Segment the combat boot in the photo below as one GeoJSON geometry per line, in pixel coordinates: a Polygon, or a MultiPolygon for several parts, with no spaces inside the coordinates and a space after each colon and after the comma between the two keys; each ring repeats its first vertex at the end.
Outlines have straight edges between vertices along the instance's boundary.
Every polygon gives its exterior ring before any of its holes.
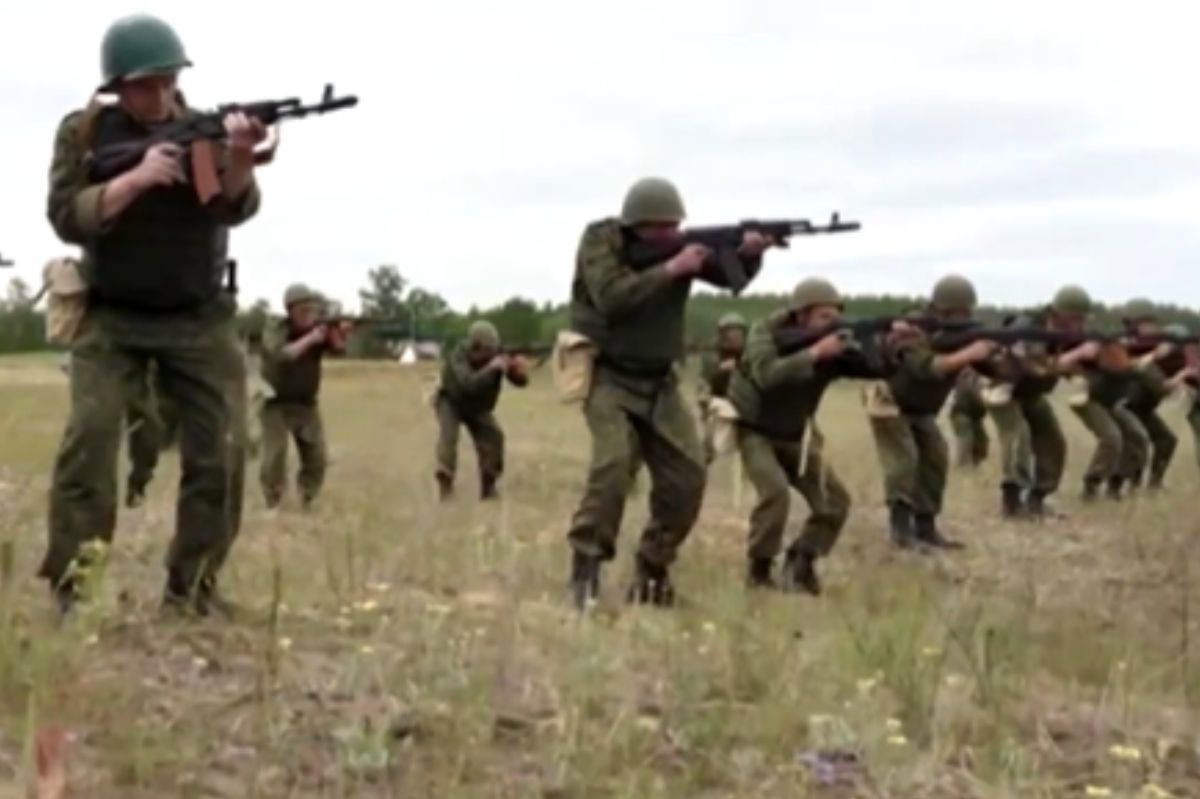
{"type": "Polygon", "coordinates": [[[1027,495],[1025,501],[1025,509],[1027,514],[1032,518],[1036,520],[1042,520],[1047,514],[1047,508],[1045,502],[1045,492],[1033,488],[1027,495]]]}
{"type": "Polygon", "coordinates": [[[1100,480],[1093,478],[1084,479],[1084,484],[1082,498],[1085,502],[1093,502],[1098,496],[1100,480]]]}
{"type": "Polygon", "coordinates": [[[1141,487],[1144,479],[1143,472],[1140,471],[1136,472],[1128,478],[1129,493],[1136,493],[1141,487]]]}
{"type": "Polygon", "coordinates": [[[145,496],[144,487],[129,484],[127,488],[125,499],[125,507],[129,509],[135,509],[144,504],[145,496]]]}
{"type": "Polygon", "coordinates": [[[816,555],[810,552],[799,550],[789,550],[786,557],[783,572],[785,590],[792,592],[804,592],[818,597],[821,593],[821,585],[815,569],[816,555]]]}
{"type": "Polygon", "coordinates": [[[1120,500],[1122,497],[1122,491],[1125,481],[1123,477],[1117,476],[1113,476],[1108,479],[1106,493],[1107,498],[1114,500],[1120,500]]]}
{"type": "Polygon", "coordinates": [[[1002,515],[1007,518],[1021,518],[1025,516],[1028,509],[1022,502],[1022,496],[1021,487],[1014,483],[1003,483],[1001,487],[1002,491],[1002,515]]]}
{"type": "Polygon", "coordinates": [[[216,579],[210,576],[203,578],[193,587],[188,584],[176,570],[169,570],[163,597],[163,608],[187,615],[193,615],[204,618],[211,616],[214,612],[228,619],[234,619],[238,614],[238,609],[234,604],[223,598],[216,586],[216,579]]]}
{"type": "Polygon", "coordinates": [[[573,552],[569,585],[573,602],[580,611],[584,610],[589,603],[597,601],[599,592],[600,559],[577,552],[573,552]]]}
{"type": "Polygon", "coordinates": [[[674,604],[675,594],[667,567],[645,560],[639,553],[636,563],[635,576],[627,595],[627,601],[634,604],[649,604],[662,607],[669,607],[674,604]]]}
{"type": "Polygon", "coordinates": [[[436,476],[436,480],[438,488],[439,500],[444,501],[449,500],[453,495],[453,480],[451,476],[439,472],[436,476]]]}
{"type": "Polygon", "coordinates": [[[763,588],[772,589],[778,588],[772,575],[773,565],[773,558],[750,558],[747,576],[747,586],[751,588],[763,588]]]}
{"type": "Polygon", "coordinates": [[[496,485],[497,479],[494,475],[481,475],[481,500],[487,500],[496,499],[499,495],[496,485]]]}
{"type": "Polygon", "coordinates": [[[916,539],[922,544],[932,547],[946,549],[963,549],[965,545],[955,540],[944,537],[938,528],[936,522],[936,517],[932,514],[917,514],[913,517],[915,521],[914,530],[916,539]]]}
{"type": "Polygon", "coordinates": [[[890,507],[889,532],[891,542],[900,549],[911,549],[916,546],[916,542],[913,527],[913,519],[911,509],[903,503],[895,503],[890,507]]]}

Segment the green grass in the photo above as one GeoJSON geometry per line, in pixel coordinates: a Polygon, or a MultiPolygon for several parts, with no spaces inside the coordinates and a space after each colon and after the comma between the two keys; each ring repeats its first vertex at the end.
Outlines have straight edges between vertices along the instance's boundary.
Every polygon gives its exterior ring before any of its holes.
{"type": "Polygon", "coordinates": [[[589,444],[579,410],[556,402],[544,369],[529,391],[505,390],[499,415],[510,442],[503,502],[480,505],[469,439],[463,438],[458,498],[441,507],[432,481],[435,422],[423,395],[434,379],[430,368],[340,363],[330,366],[323,402],[332,460],[322,504],[312,513],[264,510],[254,462],[248,474],[246,519],[225,579],[231,595],[255,613],[239,624],[160,619],[161,559],[172,531],[177,456],[165,456],[145,508],[122,512],[115,542],[95,576],[96,604],[69,625],[57,626],[44,587],[33,578],[42,553],[47,482],[67,406],[66,385],[52,358],[0,360],[0,786],[25,784],[35,730],[59,724],[73,733],[67,764],[74,795],[93,797],[740,797],[1035,797],[1200,795],[1196,702],[1200,688],[1192,578],[1197,572],[1195,497],[1200,477],[1179,406],[1167,411],[1183,442],[1163,497],[1084,508],[1074,500],[1090,443],[1072,415],[1060,415],[1072,447],[1062,505],[1071,518],[1036,528],[998,518],[997,463],[952,477],[945,526],[970,547],[957,555],[924,559],[895,552],[886,544],[879,477],[870,436],[854,385],[832,390],[821,413],[831,460],[854,498],[851,520],[823,570],[827,591],[823,598],[748,594],[742,585],[750,487],[735,490],[729,461],[713,465],[705,509],[676,569],[682,607],[669,611],[627,608],[621,597],[647,498],[645,478],[627,510],[619,558],[605,574],[602,602],[587,619],[572,613],[565,599],[566,526],[582,486],[589,444]],[[854,750],[863,762],[858,789],[822,790],[812,784],[800,756],[822,747],[854,750]]]}

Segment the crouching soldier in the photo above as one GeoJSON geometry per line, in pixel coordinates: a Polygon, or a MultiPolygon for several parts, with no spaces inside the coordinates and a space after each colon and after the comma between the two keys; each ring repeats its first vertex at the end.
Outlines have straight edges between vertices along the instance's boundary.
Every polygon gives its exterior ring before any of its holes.
{"type": "Polygon", "coordinates": [[[731,378],[741,359],[746,344],[747,324],[743,317],[735,312],[723,315],[718,323],[717,338],[713,351],[706,353],[701,363],[701,379],[697,394],[700,416],[702,422],[704,451],[706,464],[716,459],[713,438],[711,403],[713,399],[725,398],[731,378]]]}
{"type": "Polygon", "coordinates": [[[505,379],[517,387],[528,385],[528,366],[521,355],[508,356],[501,352],[499,335],[495,327],[487,321],[476,321],[469,329],[466,342],[455,348],[445,362],[434,402],[439,428],[436,475],[441,498],[446,499],[452,494],[457,464],[457,450],[460,425],[467,427],[475,446],[482,499],[497,497],[496,485],[504,470],[505,437],[493,414],[505,379]]]}
{"type": "Polygon", "coordinates": [[[956,462],[959,467],[968,468],[978,467],[986,461],[990,447],[990,440],[986,427],[987,407],[983,399],[983,380],[973,369],[961,371],[953,392],[949,411],[949,415],[956,442],[956,462]]]}
{"type": "Polygon", "coordinates": [[[1151,301],[1139,299],[1128,303],[1124,317],[1125,329],[1130,335],[1131,354],[1135,355],[1134,376],[1125,399],[1124,407],[1136,418],[1146,432],[1153,453],[1139,462],[1134,462],[1135,472],[1128,477],[1131,488],[1139,488],[1146,477],[1148,489],[1162,489],[1164,477],[1177,449],[1178,438],[1158,413],[1159,406],[1172,392],[1178,383],[1176,378],[1187,366],[1183,344],[1168,341],[1156,342],[1153,337],[1161,333],[1182,337],[1187,335],[1186,329],[1175,326],[1161,328],[1157,311],[1151,301]],[[1148,475],[1144,473],[1147,459],[1149,463],[1148,475]]]}
{"type": "Polygon", "coordinates": [[[300,461],[297,482],[303,504],[307,510],[315,500],[323,484],[327,463],[327,450],[318,399],[322,372],[322,359],[327,352],[344,353],[346,332],[343,328],[319,322],[324,302],[322,296],[305,285],[295,284],[286,289],[284,300],[287,317],[264,334],[262,358],[262,377],[271,390],[271,396],[263,401],[260,412],[262,443],[262,461],[260,467],[260,481],[267,506],[273,508],[279,504],[286,490],[286,467],[289,435],[294,439],[300,461]]]}
{"type": "Polygon", "coordinates": [[[811,512],[798,537],[788,546],[782,569],[782,588],[818,595],[821,589],[814,563],[830,553],[847,518],[851,497],[822,456],[820,434],[810,429],[825,389],[838,377],[880,377],[879,365],[871,366],[863,352],[831,327],[838,321],[843,305],[835,286],[824,280],[812,277],[796,286],[788,307],[753,325],[743,360],[730,379],[729,398],[737,413],[737,441],[745,470],[759,497],[750,519],[748,584],[757,587],[774,587],[773,566],[782,546],[790,505],[789,487],[803,495],[811,512]]]}

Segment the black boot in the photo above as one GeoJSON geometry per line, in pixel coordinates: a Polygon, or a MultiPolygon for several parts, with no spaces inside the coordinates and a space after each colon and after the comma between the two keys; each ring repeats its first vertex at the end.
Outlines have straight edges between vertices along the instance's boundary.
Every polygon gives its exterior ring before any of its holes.
{"type": "Polygon", "coordinates": [[[139,507],[144,503],[145,495],[144,486],[137,486],[133,484],[128,484],[125,498],[125,508],[134,509],[139,507]]]}
{"type": "Polygon", "coordinates": [[[450,499],[453,494],[453,479],[450,475],[439,473],[436,476],[438,488],[439,500],[444,501],[450,499]]]}
{"type": "Polygon", "coordinates": [[[597,602],[599,591],[599,579],[601,562],[599,558],[583,554],[575,551],[572,556],[571,572],[569,583],[573,603],[581,611],[585,609],[589,602],[597,602]]]}
{"type": "Polygon", "coordinates": [[[496,485],[497,479],[496,475],[481,475],[481,499],[486,500],[496,499],[499,495],[496,485]]]}
{"type": "Polygon", "coordinates": [[[1001,487],[1002,489],[1002,515],[1007,518],[1020,518],[1025,516],[1027,508],[1022,501],[1022,494],[1021,487],[1014,483],[1003,483],[1001,487]]]}
{"type": "Polygon", "coordinates": [[[176,571],[171,569],[168,574],[163,596],[163,606],[167,609],[201,617],[209,617],[215,613],[232,620],[239,614],[235,605],[222,597],[217,587],[215,578],[211,576],[200,579],[193,587],[176,571]]]}
{"type": "Polygon", "coordinates": [[[753,588],[764,588],[773,589],[777,587],[772,575],[773,565],[773,558],[750,558],[747,576],[747,586],[753,588]]]}
{"type": "Polygon", "coordinates": [[[674,605],[675,595],[667,567],[647,561],[639,554],[636,563],[636,570],[634,580],[630,587],[627,598],[630,603],[639,604],[648,604],[665,607],[674,605]]]}
{"type": "Polygon", "coordinates": [[[1125,481],[1123,477],[1119,476],[1109,477],[1107,484],[1106,494],[1107,498],[1114,500],[1120,500],[1122,497],[1122,491],[1125,481]]]}
{"type": "Polygon", "coordinates": [[[1044,518],[1047,511],[1045,503],[1045,493],[1037,489],[1032,489],[1028,493],[1025,499],[1025,510],[1028,516],[1036,520],[1040,520],[1044,518]]]}
{"type": "Polygon", "coordinates": [[[891,542],[900,549],[910,549],[916,547],[916,541],[913,526],[913,517],[911,509],[903,503],[895,503],[890,508],[889,531],[891,542]]]}
{"type": "Polygon", "coordinates": [[[1143,473],[1140,471],[1135,473],[1128,478],[1128,485],[1130,493],[1136,493],[1141,488],[1143,481],[1143,473]]]}
{"type": "Polygon", "coordinates": [[[821,585],[815,569],[816,555],[810,552],[795,550],[789,550],[786,557],[783,572],[785,590],[792,592],[802,591],[818,597],[821,593],[821,585]]]}
{"type": "Polygon", "coordinates": [[[1083,501],[1089,502],[1094,501],[1098,496],[1100,480],[1093,478],[1085,478],[1082,496],[1083,501]]]}
{"type": "Polygon", "coordinates": [[[914,514],[914,530],[917,540],[922,544],[932,547],[946,549],[963,549],[965,545],[960,542],[944,537],[939,530],[936,524],[936,517],[931,514],[914,514]]]}

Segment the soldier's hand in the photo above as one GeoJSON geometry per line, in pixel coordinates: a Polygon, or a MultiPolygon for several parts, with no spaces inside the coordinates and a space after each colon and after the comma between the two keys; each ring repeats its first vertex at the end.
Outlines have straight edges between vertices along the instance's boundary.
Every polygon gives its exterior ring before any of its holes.
{"type": "Polygon", "coordinates": [[[825,336],[810,348],[815,360],[822,361],[836,358],[843,354],[847,347],[847,338],[840,333],[835,333],[825,336]]]}
{"type": "Polygon", "coordinates": [[[752,257],[759,255],[775,242],[773,238],[760,232],[751,230],[744,233],[738,250],[741,255],[752,257]]]}
{"type": "Polygon", "coordinates": [[[224,118],[223,122],[231,151],[246,156],[252,155],[257,144],[264,140],[267,135],[267,130],[261,121],[256,118],[237,111],[228,113],[224,118]]]}
{"type": "Polygon", "coordinates": [[[1175,345],[1171,342],[1167,341],[1159,344],[1155,349],[1153,355],[1153,360],[1163,360],[1170,357],[1174,353],[1175,345]]]}
{"type": "Polygon", "coordinates": [[[965,348],[967,359],[970,363],[975,363],[986,360],[990,358],[999,351],[1000,347],[996,342],[981,339],[974,342],[965,348]]]}
{"type": "Polygon", "coordinates": [[[703,245],[696,243],[692,243],[687,245],[675,256],[667,262],[666,269],[672,276],[689,276],[698,274],[701,270],[705,261],[711,253],[710,249],[703,245]]]}
{"type": "Polygon", "coordinates": [[[327,338],[328,332],[324,324],[317,324],[307,335],[308,340],[314,344],[321,344],[325,342],[327,338]]]}
{"type": "Polygon", "coordinates": [[[1099,356],[1101,349],[1101,342],[1097,341],[1087,341],[1074,350],[1082,359],[1089,360],[1094,360],[1099,356]]]}
{"type": "Polygon", "coordinates": [[[132,173],[137,185],[144,190],[155,186],[186,182],[186,178],[179,160],[182,150],[180,146],[172,142],[161,142],[152,146],[146,150],[141,161],[132,173]]]}
{"type": "Polygon", "coordinates": [[[488,368],[494,369],[500,371],[506,371],[508,367],[508,357],[503,354],[498,354],[491,359],[488,364],[488,368]]]}

